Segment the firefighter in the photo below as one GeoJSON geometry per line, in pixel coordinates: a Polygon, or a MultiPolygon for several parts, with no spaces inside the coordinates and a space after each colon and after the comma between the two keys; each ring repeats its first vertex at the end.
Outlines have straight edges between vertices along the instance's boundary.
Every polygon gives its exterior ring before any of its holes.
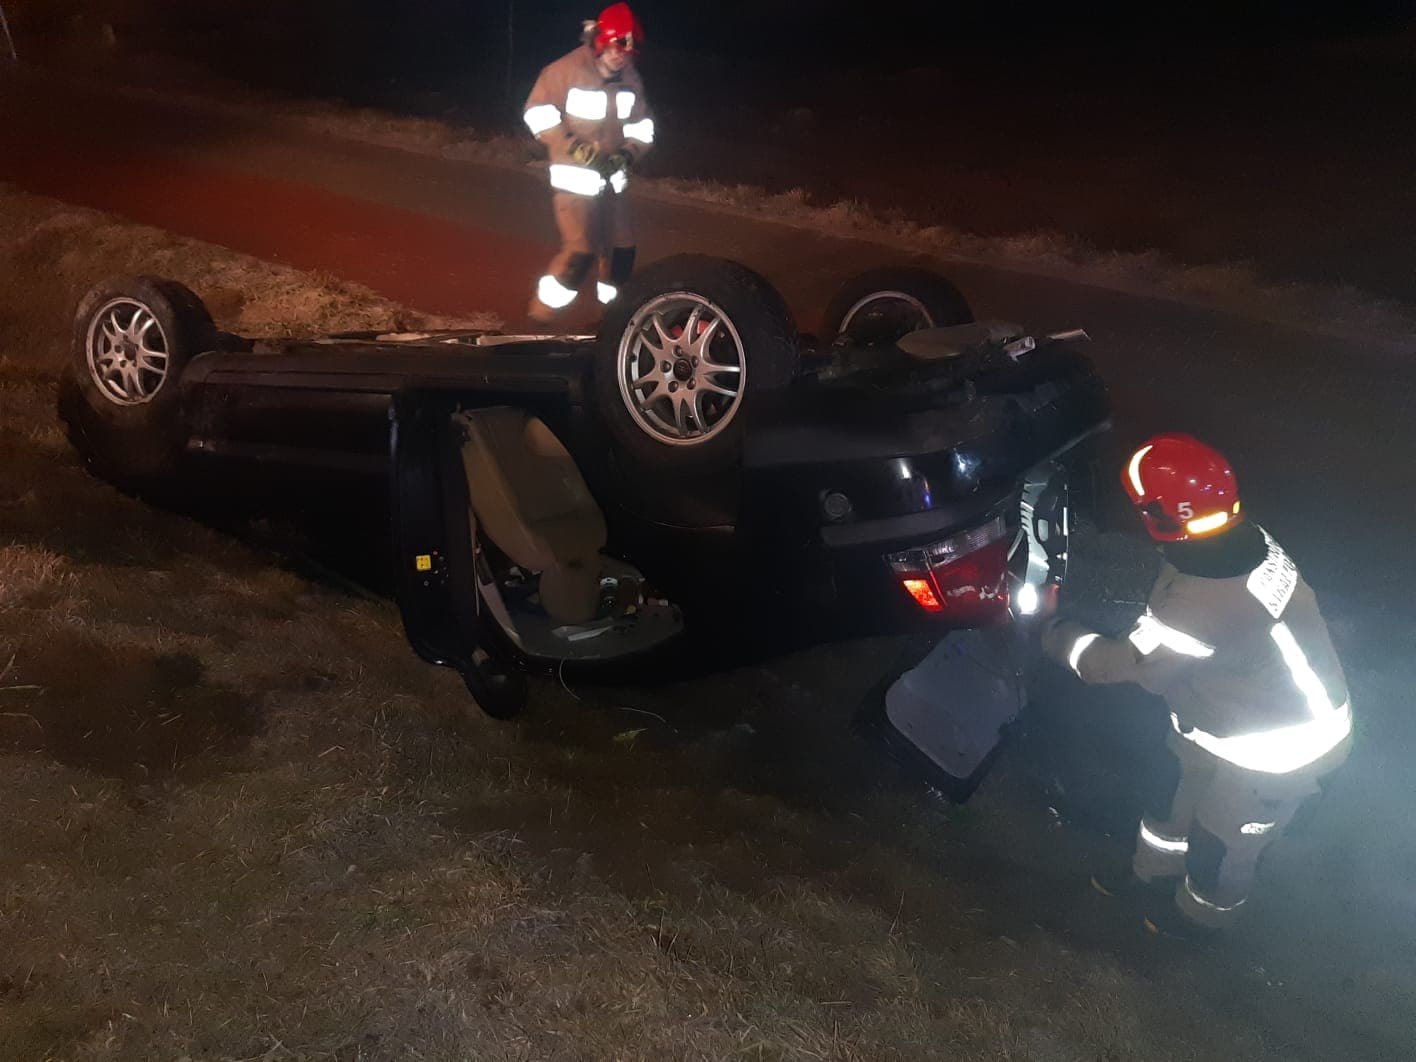
{"type": "Polygon", "coordinates": [[[1165,700],[1173,721],[1167,744],[1179,761],[1181,778],[1166,810],[1141,818],[1131,868],[1133,885],[1174,885],[1174,901],[1184,919],[1176,928],[1222,929],[1237,920],[1247,902],[1259,859],[1304,802],[1318,793],[1318,781],[1345,761],[1351,741],[1352,718],[1344,675],[1313,593],[1289,557],[1265,530],[1245,518],[1232,468],[1221,453],[1187,434],[1165,434],[1153,437],[1132,454],[1121,475],[1123,486],[1165,559],[1144,612],[1124,638],[1110,638],[1060,617],[1050,621],[1043,633],[1043,650],[1088,683],[1134,682],[1165,700]]]}
{"type": "Polygon", "coordinates": [[[654,142],[654,122],[634,60],[643,42],[643,28],[627,3],[616,3],[604,9],[595,22],[586,24],[583,45],[543,69],[527,100],[524,119],[534,136],[548,147],[554,211],[562,247],[538,282],[528,313],[535,320],[544,324],[573,302],[598,262],[597,296],[601,304],[610,302],[633,269],[636,247],[625,191],[630,175],[654,142]]]}

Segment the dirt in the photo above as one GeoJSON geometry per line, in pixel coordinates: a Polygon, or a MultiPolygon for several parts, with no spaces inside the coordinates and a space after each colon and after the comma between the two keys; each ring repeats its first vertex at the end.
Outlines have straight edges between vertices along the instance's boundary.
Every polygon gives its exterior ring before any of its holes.
{"type": "Polygon", "coordinates": [[[239,741],[254,734],[258,725],[255,703],[246,694],[205,681],[201,661],[187,653],[159,653],[111,643],[83,633],[63,630],[33,632],[13,645],[4,714],[0,719],[0,752],[42,753],[66,764],[129,780],[149,780],[177,774],[189,782],[201,773],[194,760],[228,751],[239,741]]]}

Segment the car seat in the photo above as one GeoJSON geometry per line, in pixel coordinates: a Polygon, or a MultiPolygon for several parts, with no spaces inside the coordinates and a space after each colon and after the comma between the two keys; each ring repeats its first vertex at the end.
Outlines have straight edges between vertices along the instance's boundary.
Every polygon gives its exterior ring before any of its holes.
{"type": "Polygon", "coordinates": [[[524,569],[540,573],[539,590],[541,605],[550,616],[567,624],[591,621],[598,609],[602,560],[600,553],[608,538],[604,517],[567,449],[539,418],[512,407],[495,407],[456,414],[465,431],[462,455],[473,512],[481,529],[512,562],[524,569]]]}

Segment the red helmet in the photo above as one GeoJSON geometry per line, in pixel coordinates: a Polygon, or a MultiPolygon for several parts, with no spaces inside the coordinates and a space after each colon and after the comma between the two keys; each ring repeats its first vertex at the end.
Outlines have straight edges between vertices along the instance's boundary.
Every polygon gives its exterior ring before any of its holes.
{"type": "Polygon", "coordinates": [[[627,3],[619,2],[604,9],[596,19],[593,41],[594,52],[597,56],[603,53],[607,46],[613,45],[625,53],[632,55],[638,51],[644,37],[642,25],[627,3]]]}
{"type": "Polygon", "coordinates": [[[1120,477],[1127,494],[1140,512],[1150,537],[1160,542],[1175,542],[1215,535],[1228,530],[1243,519],[1234,472],[1223,454],[1188,434],[1170,433],[1154,436],[1133,453],[1120,477]]]}

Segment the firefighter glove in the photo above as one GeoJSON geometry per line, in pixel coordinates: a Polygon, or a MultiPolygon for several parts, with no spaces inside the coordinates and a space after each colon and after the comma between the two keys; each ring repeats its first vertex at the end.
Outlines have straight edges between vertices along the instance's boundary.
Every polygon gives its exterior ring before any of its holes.
{"type": "Polygon", "coordinates": [[[632,164],[632,156],[623,151],[616,151],[602,158],[598,167],[600,174],[607,178],[615,173],[629,170],[632,164]]]}
{"type": "Polygon", "coordinates": [[[576,140],[572,144],[568,153],[571,160],[583,166],[598,168],[602,165],[600,152],[596,145],[590,142],[582,140],[576,140]]]}

